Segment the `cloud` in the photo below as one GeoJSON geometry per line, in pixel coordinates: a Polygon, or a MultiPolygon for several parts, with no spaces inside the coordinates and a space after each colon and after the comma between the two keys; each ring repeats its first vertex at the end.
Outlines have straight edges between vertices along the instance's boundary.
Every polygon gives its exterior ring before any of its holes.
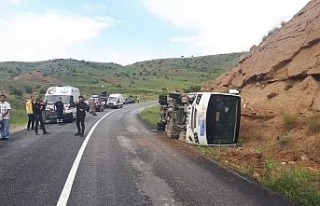
{"type": "Polygon", "coordinates": [[[105,11],[107,9],[106,5],[98,4],[87,4],[89,5],[85,5],[84,4],[83,9],[88,12],[105,11]]]}
{"type": "Polygon", "coordinates": [[[193,37],[173,37],[168,40],[179,43],[185,42],[189,46],[202,49],[204,54],[222,53],[249,50],[252,45],[259,43],[264,35],[271,29],[279,24],[283,20],[287,21],[306,4],[309,0],[263,0],[258,1],[254,0],[244,0],[240,1],[228,0],[219,1],[211,0],[156,0],[142,0],[146,8],[155,15],[167,21],[183,32],[193,33],[193,37]]]}
{"type": "Polygon", "coordinates": [[[102,31],[108,27],[112,26],[116,21],[109,17],[103,17],[94,18],[76,15],[67,12],[49,11],[43,14],[27,13],[21,14],[8,18],[0,18],[0,43],[1,47],[0,54],[0,61],[6,61],[10,60],[21,61],[34,61],[41,60],[64,57],[70,57],[70,50],[77,45],[97,38],[102,31]]]}
{"type": "Polygon", "coordinates": [[[0,0],[0,3],[4,3],[15,4],[19,4],[23,2],[25,0],[0,0]]]}
{"type": "Polygon", "coordinates": [[[197,37],[193,36],[187,36],[183,37],[172,37],[168,39],[172,42],[178,43],[182,43],[195,42],[197,39],[197,37]]]}

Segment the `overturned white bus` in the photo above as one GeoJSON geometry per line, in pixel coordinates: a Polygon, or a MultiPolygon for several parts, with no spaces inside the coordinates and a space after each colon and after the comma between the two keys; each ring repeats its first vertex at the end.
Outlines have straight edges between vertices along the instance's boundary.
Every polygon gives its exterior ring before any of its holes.
{"type": "Polygon", "coordinates": [[[160,113],[160,120],[158,124],[158,130],[166,131],[167,136],[174,138],[184,137],[187,142],[197,144],[204,145],[227,144],[233,144],[237,143],[239,134],[241,111],[241,98],[239,94],[232,90],[233,93],[200,92],[182,96],[177,93],[171,93],[168,95],[159,95],[159,102],[161,106],[160,113]]]}

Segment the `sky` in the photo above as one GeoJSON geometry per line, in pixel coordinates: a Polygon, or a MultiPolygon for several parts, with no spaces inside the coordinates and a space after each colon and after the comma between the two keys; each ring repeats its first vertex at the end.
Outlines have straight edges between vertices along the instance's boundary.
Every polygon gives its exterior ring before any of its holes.
{"type": "Polygon", "coordinates": [[[310,1],[307,0],[174,0],[27,0],[0,0],[0,61],[39,61],[60,58],[70,58],[87,61],[112,62],[124,65],[131,64],[138,61],[165,58],[211,55],[225,53],[247,51],[254,45],[258,45],[263,37],[270,30],[280,25],[284,21],[288,21],[310,1]]]}

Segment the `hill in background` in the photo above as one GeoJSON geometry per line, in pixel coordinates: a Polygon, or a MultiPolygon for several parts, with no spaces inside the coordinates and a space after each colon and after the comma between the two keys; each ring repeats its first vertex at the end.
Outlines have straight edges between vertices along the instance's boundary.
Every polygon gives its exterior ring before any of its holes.
{"type": "Polygon", "coordinates": [[[95,93],[99,93],[104,90],[110,93],[118,92],[135,95],[150,96],[154,96],[162,92],[167,91],[199,89],[201,83],[215,78],[219,76],[238,62],[239,58],[243,53],[232,53],[226,54],[198,57],[185,58],[161,59],[139,62],[125,66],[113,63],[100,63],[96,62],[80,61],[72,59],[56,59],[47,61],[35,62],[4,62],[0,63],[0,90],[10,94],[19,95],[35,92],[39,92],[43,94],[49,86],[57,84],[62,84],[75,86],[79,87],[86,96],[95,93]]]}

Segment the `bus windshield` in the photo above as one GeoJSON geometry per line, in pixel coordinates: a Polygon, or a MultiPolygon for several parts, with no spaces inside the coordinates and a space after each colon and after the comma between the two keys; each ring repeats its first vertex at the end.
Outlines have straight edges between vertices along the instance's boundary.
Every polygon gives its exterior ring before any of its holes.
{"type": "Polygon", "coordinates": [[[116,103],[120,100],[116,97],[109,97],[108,100],[108,102],[112,103],[116,103]]]}
{"type": "Polygon", "coordinates": [[[235,142],[235,138],[237,137],[238,129],[238,122],[240,121],[239,112],[240,102],[240,98],[236,96],[222,95],[212,95],[209,102],[208,106],[207,115],[206,120],[207,118],[207,139],[209,144],[214,144],[218,143],[227,144],[235,142]]]}
{"type": "Polygon", "coordinates": [[[70,96],[68,95],[51,95],[49,96],[45,96],[45,102],[46,100],[48,104],[53,104],[58,101],[58,98],[61,97],[63,103],[65,104],[69,104],[70,102],[70,96]]]}

